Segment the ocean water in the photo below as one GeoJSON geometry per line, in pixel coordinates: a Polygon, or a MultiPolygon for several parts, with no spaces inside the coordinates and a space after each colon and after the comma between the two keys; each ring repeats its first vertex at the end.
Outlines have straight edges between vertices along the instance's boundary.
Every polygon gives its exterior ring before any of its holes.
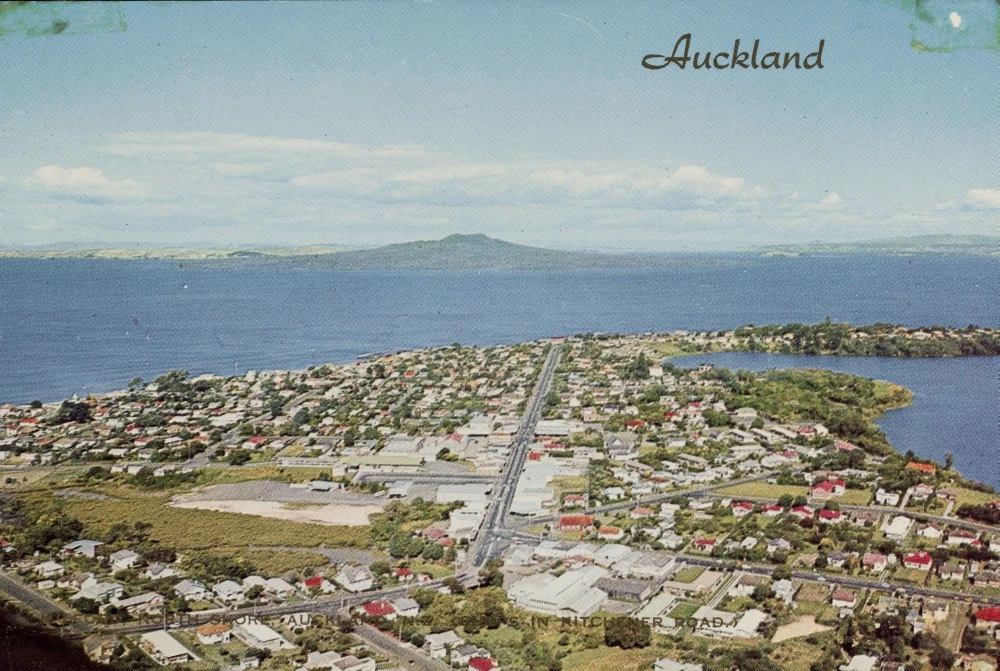
{"type": "Polygon", "coordinates": [[[898,452],[912,451],[916,454],[943,463],[948,452],[954,453],[954,467],[965,475],[1000,488],[1000,356],[955,359],[898,359],[858,357],[788,355],[757,353],[714,353],[670,358],[671,362],[680,367],[694,367],[703,362],[735,370],[743,369],[758,372],[770,369],[819,368],[897,383],[915,392],[912,405],[888,412],[877,422],[898,452]]]}
{"type": "MultiPolygon", "coordinates": [[[[945,256],[890,257],[845,255],[826,257],[771,258],[706,256],[678,257],[675,266],[643,269],[510,272],[348,271],[240,266],[225,268],[150,261],[48,260],[0,260],[0,402],[47,401],[123,387],[136,375],[148,379],[171,369],[232,374],[252,369],[300,368],[320,363],[349,361],[362,354],[454,343],[488,345],[585,332],[640,332],[682,329],[724,329],[748,323],[816,322],[827,318],[855,323],[890,322],[908,325],[1000,325],[1000,258],[945,256]]],[[[998,411],[994,402],[991,419],[979,418],[995,439],[998,411]]],[[[996,400],[995,387],[980,390],[996,400]]]]}

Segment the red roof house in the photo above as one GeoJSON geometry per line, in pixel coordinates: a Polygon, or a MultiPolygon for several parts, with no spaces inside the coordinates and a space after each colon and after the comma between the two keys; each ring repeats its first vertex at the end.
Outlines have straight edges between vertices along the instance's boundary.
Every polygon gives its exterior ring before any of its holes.
{"type": "Polygon", "coordinates": [[[559,521],[559,531],[581,531],[585,530],[593,525],[594,519],[591,515],[567,515],[561,517],[559,521]]]}
{"type": "Polygon", "coordinates": [[[474,657],[469,662],[469,671],[491,671],[498,666],[494,659],[487,657],[474,657]]]}
{"type": "Polygon", "coordinates": [[[1000,624],[1000,607],[986,607],[975,612],[976,626],[982,626],[995,627],[1000,624]]]}
{"type": "Polygon", "coordinates": [[[903,561],[904,566],[909,569],[925,570],[929,570],[933,562],[933,558],[929,553],[922,551],[910,554],[904,556],[903,561]]]}
{"type": "Polygon", "coordinates": [[[366,615],[373,617],[386,617],[395,616],[396,610],[388,600],[380,600],[378,601],[370,602],[363,605],[362,608],[366,615]]]}
{"type": "Polygon", "coordinates": [[[842,513],[838,510],[823,509],[819,511],[818,516],[821,521],[829,523],[833,523],[840,522],[844,520],[842,513]]]}

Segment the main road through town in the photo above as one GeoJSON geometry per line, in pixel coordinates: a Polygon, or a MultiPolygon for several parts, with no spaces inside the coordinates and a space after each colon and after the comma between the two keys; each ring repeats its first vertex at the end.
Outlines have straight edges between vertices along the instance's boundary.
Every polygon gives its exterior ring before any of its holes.
{"type": "Polygon", "coordinates": [[[523,470],[546,397],[551,387],[561,350],[559,344],[553,344],[543,365],[534,389],[526,405],[520,428],[515,437],[509,457],[494,487],[492,504],[487,508],[482,525],[475,539],[468,549],[466,564],[473,567],[482,567],[493,553],[497,530],[506,527],[509,514],[520,476],[523,470]]]}

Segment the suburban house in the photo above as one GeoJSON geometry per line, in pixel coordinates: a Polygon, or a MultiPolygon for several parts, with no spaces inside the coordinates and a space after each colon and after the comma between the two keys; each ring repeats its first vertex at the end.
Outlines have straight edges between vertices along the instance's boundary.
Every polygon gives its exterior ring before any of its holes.
{"type": "Polygon", "coordinates": [[[323,593],[329,593],[335,591],[335,586],[329,581],[322,576],[316,575],[303,579],[300,584],[302,591],[307,593],[313,590],[317,590],[323,593]]]}
{"type": "Polygon", "coordinates": [[[818,516],[819,521],[823,523],[839,523],[845,521],[846,519],[842,512],[838,510],[823,509],[819,511],[818,516]]]}
{"type": "Polygon", "coordinates": [[[232,629],[230,625],[224,622],[208,622],[196,628],[196,633],[199,640],[203,645],[209,645],[227,642],[230,640],[232,629]]]}
{"type": "Polygon", "coordinates": [[[876,572],[880,572],[886,569],[887,563],[887,556],[880,553],[868,552],[863,556],[862,565],[865,569],[876,572]]]}
{"type": "Polygon", "coordinates": [[[245,599],[245,589],[242,585],[231,580],[225,580],[213,586],[212,591],[223,601],[229,603],[241,601],[245,599]]]}
{"type": "Polygon", "coordinates": [[[111,600],[120,598],[124,592],[124,586],[118,583],[110,582],[100,582],[91,576],[81,584],[80,590],[69,598],[73,601],[84,598],[103,603],[111,600]]]}
{"type": "Polygon", "coordinates": [[[496,661],[490,657],[475,657],[468,662],[468,671],[492,671],[498,667],[498,665],[496,661]]]}
{"type": "Polygon", "coordinates": [[[118,571],[128,569],[133,567],[139,559],[141,555],[131,550],[125,549],[113,553],[108,557],[113,571],[118,571]]]}
{"type": "Polygon", "coordinates": [[[96,548],[104,544],[98,541],[83,539],[64,545],[61,551],[64,554],[70,555],[85,556],[91,558],[96,557],[96,548]]]}
{"type": "Polygon", "coordinates": [[[611,526],[601,526],[598,530],[598,538],[602,540],[610,540],[614,541],[622,539],[625,535],[624,530],[619,527],[611,526]]]}
{"type": "Polygon", "coordinates": [[[435,634],[429,634],[425,636],[425,646],[431,658],[444,660],[449,658],[450,650],[455,648],[466,642],[452,630],[447,631],[435,634]]]}
{"type": "Polygon", "coordinates": [[[359,609],[363,614],[369,617],[379,617],[390,621],[396,619],[397,612],[394,606],[388,600],[379,600],[363,604],[359,609]]]}
{"type": "Polygon", "coordinates": [[[179,596],[189,601],[208,600],[211,596],[211,591],[207,589],[204,585],[195,580],[185,579],[174,586],[174,592],[179,596]]]}
{"type": "Polygon", "coordinates": [[[943,528],[941,525],[930,523],[919,527],[916,533],[921,537],[936,540],[940,539],[943,535],[943,528]]]}
{"type": "Polygon", "coordinates": [[[875,494],[875,502],[880,505],[894,507],[900,503],[900,493],[889,491],[879,488],[875,494]]]}
{"type": "Polygon", "coordinates": [[[251,648],[261,648],[271,650],[292,649],[296,647],[285,639],[277,632],[268,626],[258,622],[249,622],[235,626],[231,634],[251,648]]]}
{"type": "Polygon", "coordinates": [[[985,629],[992,632],[996,632],[1000,631],[1000,607],[986,607],[976,611],[975,618],[977,628],[985,629]]]}
{"type": "Polygon", "coordinates": [[[791,509],[790,514],[796,516],[801,520],[811,518],[813,517],[815,511],[811,507],[803,505],[795,506],[791,509]]]}
{"type": "Polygon", "coordinates": [[[345,589],[352,592],[358,592],[370,589],[374,586],[374,577],[368,568],[364,566],[357,566],[349,564],[345,564],[333,579],[345,589]]]}
{"type": "Polygon", "coordinates": [[[946,541],[947,545],[962,545],[973,544],[978,540],[978,536],[975,533],[965,529],[953,529],[949,531],[946,541]]]}
{"type": "Polygon", "coordinates": [[[857,603],[857,595],[852,591],[845,589],[835,589],[831,596],[832,599],[831,604],[838,609],[843,608],[847,608],[852,609],[856,607],[857,603]]]}
{"type": "Polygon", "coordinates": [[[50,578],[60,576],[65,572],[65,567],[57,562],[51,560],[40,563],[33,568],[33,572],[43,578],[50,578]]]}
{"type": "Polygon", "coordinates": [[[965,566],[951,562],[947,562],[939,567],[939,575],[942,580],[950,580],[961,581],[965,572],[965,566]]]}
{"type": "Polygon", "coordinates": [[[144,573],[145,576],[153,580],[155,580],[177,576],[178,572],[174,569],[163,564],[158,563],[154,563],[149,565],[144,573]]]}
{"type": "Polygon", "coordinates": [[[931,567],[933,560],[932,556],[928,553],[920,550],[919,552],[908,554],[903,557],[903,563],[906,568],[924,571],[928,571],[931,567]]]}
{"type": "Polygon", "coordinates": [[[740,518],[744,517],[753,511],[754,505],[753,503],[745,501],[736,501],[731,504],[732,513],[735,517],[740,518]]]}
{"type": "Polygon", "coordinates": [[[333,671],[375,671],[376,665],[375,659],[370,657],[362,659],[356,657],[352,655],[347,655],[335,660],[329,668],[333,671]]]}
{"type": "Polygon", "coordinates": [[[903,541],[909,533],[913,525],[913,521],[908,517],[901,515],[897,515],[887,524],[883,525],[882,529],[888,539],[899,542],[903,541]]]}
{"type": "Polygon", "coordinates": [[[594,518],[589,515],[566,515],[559,518],[559,532],[576,531],[585,531],[593,526],[594,518]]]}
{"type": "Polygon", "coordinates": [[[111,599],[110,605],[123,609],[131,615],[148,615],[157,614],[161,612],[165,602],[164,596],[154,592],[148,592],[131,597],[111,599]]]}
{"type": "Polygon", "coordinates": [[[931,464],[915,462],[910,461],[905,468],[908,470],[915,471],[921,474],[932,476],[936,474],[936,468],[931,464]]]}
{"type": "Polygon", "coordinates": [[[414,599],[407,597],[401,597],[391,602],[396,611],[397,615],[401,617],[416,617],[419,613],[419,604],[414,599]]]}
{"type": "Polygon", "coordinates": [[[162,665],[178,664],[190,661],[198,661],[199,659],[196,655],[165,630],[156,630],[141,635],[139,645],[144,651],[158,663],[162,665]]]}
{"type": "Polygon", "coordinates": [[[813,498],[822,499],[827,499],[836,496],[840,496],[844,494],[846,490],[846,484],[843,480],[836,479],[832,480],[827,480],[814,484],[809,490],[809,496],[813,498]]]}

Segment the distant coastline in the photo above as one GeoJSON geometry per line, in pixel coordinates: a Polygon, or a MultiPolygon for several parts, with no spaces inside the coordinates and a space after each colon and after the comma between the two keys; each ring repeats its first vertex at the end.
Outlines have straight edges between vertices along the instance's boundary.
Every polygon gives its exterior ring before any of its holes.
{"type": "Polygon", "coordinates": [[[341,245],[211,248],[186,247],[86,248],[0,248],[0,258],[39,259],[147,260],[182,261],[197,264],[229,266],[238,265],[288,266],[353,270],[372,269],[481,270],[517,270],[661,267],[678,263],[681,256],[688,262],[724,256],[753,258],[758,257],[852,254],[907,255],[953,255],[1000,256],[1000,237],[973,235],[927,235],[869,241],[768,246],[760,248],[698,253],[688,252],[616,253],[559,250],[512,243],[480,234],[454,234],[438,240],[426,240],[386,245],[367,249],[354,249],[341,245]]]}

